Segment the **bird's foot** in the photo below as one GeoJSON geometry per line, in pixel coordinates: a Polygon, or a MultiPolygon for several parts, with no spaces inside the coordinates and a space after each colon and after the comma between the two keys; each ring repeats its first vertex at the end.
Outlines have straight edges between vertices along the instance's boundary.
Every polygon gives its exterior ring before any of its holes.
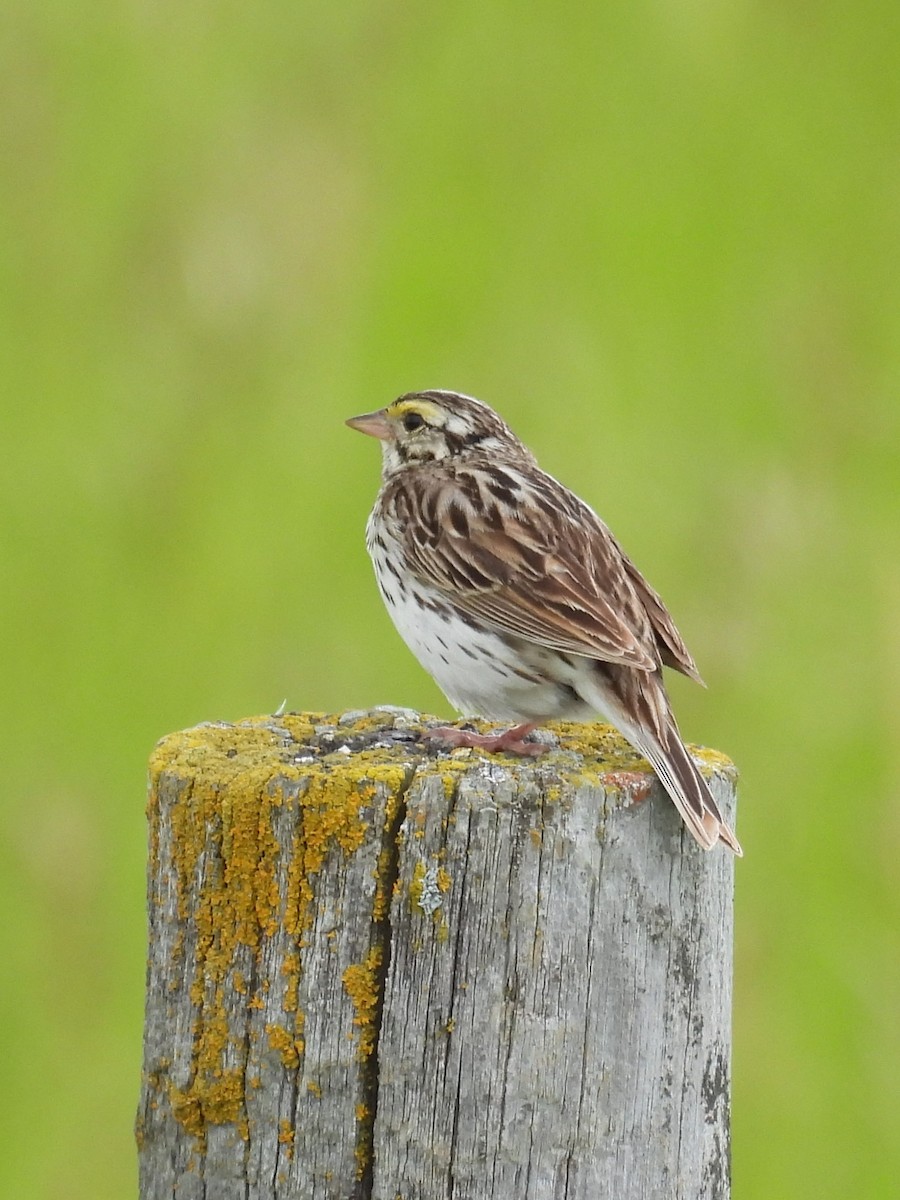
{"type": "Polygon", "coordinates": [[[492,753],[503,752],[524,756],[537,756],[547,751],[549,747],[541,743],[525,741],[525,737],[537,726],[536,722],[519,724],[500,734],[484,735],[451,726],[435,728],[428,730],[427,736],[455,748],[462,747],[479,748],[492,753]]]}

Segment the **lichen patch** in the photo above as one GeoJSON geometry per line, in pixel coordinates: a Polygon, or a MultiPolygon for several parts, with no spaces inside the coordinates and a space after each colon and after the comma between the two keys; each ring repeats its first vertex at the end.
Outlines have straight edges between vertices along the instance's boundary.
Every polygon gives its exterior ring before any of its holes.
{"type": "MultiPolygon", "coordinates": [[[[178,927],[171,936],[164,988],[173,997],[187,984],[193,1015],[190,1063],[153,1064],[144,1082],[155,1105],[170,1112],[203,1152],[208,1125],[232,1123],[247,1137],[245,1090],[261,1078],[246,1031],[229,1029],[229,1013],[250,1011],[260,1046],[280,1068],[303,1079],[306,1023],[300,1000],[309,938],[322,909],[321,881],[327,865],[353,856],[380,839],[367,871],[370,945],[364,957],[342,970],[343,993],[325,1001],[352,1005],[356,1061],[365,1065],[375,1053],[391,905],[402,889],[395,875],[404,833],[400,825],[402,799],[412,780],[425,787],[432,778],[448,797],[455,796],[467,773],[499,770],[500,759],[478,750],[455,756],[428,740],[428,731],[438,720],[398,710],[382,709],[359,713],[310,713],[255,717],[232,724],[210,723],[163,738],[152,754],[149,777],[150,911],[163,911],[170,896],[178,927]]],[[[652,778],[651,769],[610,726],[557,723],[550,727],[556,742],[538,761],[502,756],[504,786],[514,790],[525,780],[538,784],[546,805],[566,804],[574,785],[587,783],[598,788],[598,810],[623,803],[615,786],[616,772],[652,778]]],[[[444,935],[453,879],[437,857],[425,857],[414,866],[407,901],[444,935]]],[[[735,776],[731,761],[713,750],[691,747],[703,773],[735,776]]],[[[365,1092],[365,1114],[357,1113],[361,1165],[370,1145],[374,1093],[365,1092]]],[[[407,850],[425,841],[426,823],[411,821],[405,832],[407,850]]],[[[346,917],[336,908],[323,935],[333,940],[346,917]]],[[[317,1080],[298,1085],[316,1094],[317,1080]]],[[[372,1064],[359,1066],[365,1080],[372,1064]]]]}

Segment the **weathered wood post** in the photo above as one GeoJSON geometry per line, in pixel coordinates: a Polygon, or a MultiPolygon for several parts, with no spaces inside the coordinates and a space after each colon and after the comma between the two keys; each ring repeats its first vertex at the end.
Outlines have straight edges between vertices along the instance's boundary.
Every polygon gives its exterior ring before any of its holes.
{"type": "MultiPolygon", "coordinates": [[[[729,1082],[733,859],[725,850],[705,854],[684,834],[674,809],[654,783],[645,803],[629,803],[649,786],[648,769],[607,726],[555,726],[560,745],[538,760],[434,750],[422,738],[423,720],[407,710],[383,709],[337,716],[288,715],[200,727],[162,740],[151,761],[149,903],[150,932],[143,1083],[138,1123],[141,1200],[357,1200],[722,1200],[729,1195],[729,1082]]],[[[726,816],[734,814],[734,771],[727,759],[698,750],[726,816]]]]}

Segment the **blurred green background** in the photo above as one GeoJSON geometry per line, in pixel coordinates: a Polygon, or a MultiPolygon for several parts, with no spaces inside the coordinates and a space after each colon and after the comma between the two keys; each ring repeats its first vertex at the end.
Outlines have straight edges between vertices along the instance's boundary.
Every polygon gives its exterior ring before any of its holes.
{"type": "Polygon", "coordinates": [[[601,5],[341,3],[6,0],[0,22],[2,455],[2,732],[0,1192],[38,1200],[124,1198],[136,1193],[132,1122],[138,1094],[144,960],[144,767],[154,740],[179,726],[290,707],[335,709],[392,701],[446,714],[449,708],[395,636],[371,579],[362,530],[378,481],[378,449],[341,423],[410,389],[443,385],[494,403],[550,469],[595,505],[670,604],[710,686],[671,684],[686,735],[729,752],[742,768],[734,1068],[734,1178],[737,1198],[893,1197],[900,1168],[900,971],[898,703],[900,688],[900,70],[900,7],[871,0],[781,5],[743,0],[618,0],[601,5]]]}

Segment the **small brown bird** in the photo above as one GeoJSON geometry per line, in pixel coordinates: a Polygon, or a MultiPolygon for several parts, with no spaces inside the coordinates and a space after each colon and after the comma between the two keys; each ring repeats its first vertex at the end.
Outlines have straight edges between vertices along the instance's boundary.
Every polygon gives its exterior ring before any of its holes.
{"type": "Polygon", "coordinates": [[[450,743],[523,754],[540,753],[544,747],[524,739],[538,725],[552,719],[589,720],[599,713],[649,760],[696,841],[708,851],[720,840],[738,855],[743,851],[683,743],[665,689],[662,670],[664,664],[701,683],[700,675],[665,606],[591,508],[538,466],[534,456],[491,408],[476,399],[446,390],[405,394],[382,410],[349,419],[347,425],[382,440],[383,483],[367,525],[367,544],[383,599],[401,636],[460,713],[517,724],[507,732],[487,736],[453,728],[435,731],[450,743]]]}

